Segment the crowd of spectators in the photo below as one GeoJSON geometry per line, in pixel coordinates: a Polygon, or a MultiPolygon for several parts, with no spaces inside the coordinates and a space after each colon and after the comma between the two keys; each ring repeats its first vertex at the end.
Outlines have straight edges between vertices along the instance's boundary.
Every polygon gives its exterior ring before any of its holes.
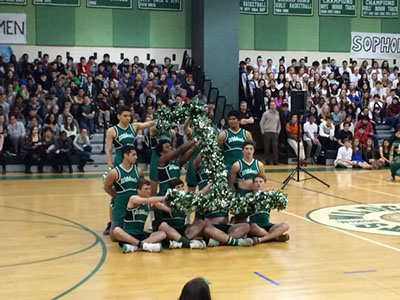
{"type": "MultiPolygon", "coordinates": [[[[172,107],[181,102],[196,97],[208,104],[207,98],[196,87],[191,74],[187,74],[183,68],[175,70],[170,58],[165,57],[163,64],[158,64],[154,58],[146,65],[139,61],[139,57],[135,56],[131,62],[126,58],[120,63],[111,62],[109,54],[104,54],[102,62],[98,64],[93,56],[88,58],[82,57],[75,63],[72,57],[67,57],[65,64],[60,54],[53,60],[45,53],[41,59],[30,60],[28,55],[24,54],[19,60],[12,54],[9,62],[3,62],[0,56],[0,162],[5,173],[5,156],[19,156],[24,159],[27,173],[31,173],[31,164],[38,164],[39,173],[45,164],[51,165],[55,172],[63,172],[66,165],[72,173],[71,156],[78,156],[78,171],[84,171],[85,162],[90,161],[91,149],[90,141],[94,133],[118,122],[116,114],[120,105],[130,106],[132,113],[132,121],[144,122],[152,119],[155,109],[164,105],[172,107]]],[[[150,157],[149,131],[137,132],[138,137],[135,143],[139,153],[139,163],[149,163],[150,157]]],[[[214,104],[210,103],[212,109],[214,104]]]]}
{"type": "Polygon", "coordinates": [[[366,59],[359,66],[357,61],[352,60],[350,64],[345,60],[337,67],[335,59],[312,62],[312,66],[306,66],[304,59],[292,59],[290,65],[286,65],[285,58],[279,59],[278,65],[274,65],[272,58],[265,61],[259,56],[254,64],[249,57],[239,63],[240,80],[240,96],[241,106],[246,107],[247,114],[244,126],[250,123],[259,122],[263,137],[266,163],[277,163],[278,155],[278,144],[284,148],[289,145],[299,157],[303,164],[317,161],[318,157],[326,155],[327,151],[337,151],[348,139],[352,144],[352,154],[355,165],[364,168],[378,168],[388,163],[389,154],[385,149],[391,149],[396,138],[395,134],[379,148],[376,126],[384,124],[393,129],[400,128],[400,106],[399,99],[400,93],[399,70],[397,66],[391,68],[387,59],[380,64],[373,60],[371,65],[366,59]],[[306,101],[304,111],[291,114],[291,97],[294,91],[299,92],[303,91],[306,101]],[[297,136],[300,131],[300,142],[298,147],[297,136]]]}

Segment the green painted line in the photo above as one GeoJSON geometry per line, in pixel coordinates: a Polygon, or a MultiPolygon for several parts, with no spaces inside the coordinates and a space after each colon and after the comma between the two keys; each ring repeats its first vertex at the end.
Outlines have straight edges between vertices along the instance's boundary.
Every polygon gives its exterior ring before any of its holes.
{"type": "Polygon", "coordinates": [[[102,251],[100,260],[93,270],[85,277],[69,289],[51,299],[53,300],[58,299],[68,294],[80,286],[88,280],[100,269],[104,262],[107,254],[106,246],[104,242],[98,234],[87,227],[71,220],[51,214],[43,212],[22,208],[4,205],[0,205],[0,207],[30,212],[39,214],[55,218],[71,223],[90,233],[96,237],[95,245],[100,243],[102,251]]]}
{"type": "MultiPolygon", "coordinates": [[[[49,258],[21,263],[17,263],[5,265],[0,265],[0,268],[9,267],[19,266],[33,264],[50,261],[60,259],[66,257],[72,256],[83,252],[93,248],[98,242],[96,238],[95,241],[89,246],[83,249],[73,252],[59,256],[49,258]]],[[[83,229],[79,227],[78,226],[65,224],[49,222],[32,221],[18,220],[0,220],[0,222],[17,222],[32,223],[36,223],[49,224],[61,226],[70,227],[77,229],[83,229]]]]}

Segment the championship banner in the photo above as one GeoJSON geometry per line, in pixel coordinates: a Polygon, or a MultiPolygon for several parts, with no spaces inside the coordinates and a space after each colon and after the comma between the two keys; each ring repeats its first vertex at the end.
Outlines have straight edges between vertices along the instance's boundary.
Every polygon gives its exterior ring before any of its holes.
{"type": "Polygon", "coordinates": [[[132,0],[117,0],[119,1],[111,0],[87,0],[87,7],[94,8],[112,8],[127,9],[131,9],[132,7],[132,0]]]}
{"type": "Polygon", "coordinates": [[[268,14],[268,0],[240,0],[240,13],[245,14],[268,14]]]}
{"type": "Polygon", "coordinates": [[[80,6],[80,0],[34,0],[33,3],[33,4],[38,5],[43,5],[60,6],[72,6],[77,7],[75,6],[80,6]]]}
{"type": "Polygon", "coordinates": [[[289,15],[308,16],[312,16],[313,14],[313,0],[274,0],[274,14],[277,15],[289,15]]]}
{"type": "Polygon", "coordinates": [[[26,14],[10,14],[4,13],[6,14],[0,14],[0,44],[26,44],[26,28],[27,30],[26,21],[26,14]]]}
{"type": "Polygon", "coordinates": [[[351,32],[351,47],[350,51],[353,58],[378,59],[391,59],[400,58],[400,34],[369,33],[359,32],[351,32]]]}
{"type": "Polygon", "coordinates": [[[0,4],[15,5],[26,5],[26,0],[0,0],[0,4]]]}
{"type": "Polygon", "coordinates": [[[138,0],[137,5],[138,5],[138,9],[149,10],[160,10],[177,11],[181,11],[182,9],[182,0],[138,0]]]}

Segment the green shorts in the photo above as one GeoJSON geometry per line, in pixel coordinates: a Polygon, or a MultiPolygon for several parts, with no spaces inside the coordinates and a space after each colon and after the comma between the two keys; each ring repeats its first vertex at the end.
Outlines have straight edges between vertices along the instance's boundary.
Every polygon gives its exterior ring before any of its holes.
{"type": "Polygon", "coordinates": [[[196,187],[198,183],[197,180],[196,175],[196,171],[195,171],[191,162],[189,160],[188,167],[186,174],[185,180],[188,186],[192,187],[196,187]]]}
{"type": "Polygon", "coordinates": [[[159,157],[153,149],[152,153],[150,167],[150,172],[149,177],[151,180],[155,180],[158,181],[158,165],[159,157]]]}

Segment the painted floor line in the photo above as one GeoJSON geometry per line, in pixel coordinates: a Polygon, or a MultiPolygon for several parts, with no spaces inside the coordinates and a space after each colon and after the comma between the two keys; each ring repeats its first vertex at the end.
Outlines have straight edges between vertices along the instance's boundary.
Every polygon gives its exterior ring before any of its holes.
{"type": "Polygon", "coordinates": [[[353,271],[348,271],[342,272],[345,274],[349,274],[364,273],[377,272],[377,270],[357,270],[353,271]]]}
{"type": "Polygon", "coordinates": [[[268,281],[277,286],[279,286],[279,283],[269,278],[258,272],[253,272],[254,274],[268,281]]]}
{"type": "Polygon", "coordinates": [[[332,230],[337,231],[356,238],[366,241],[371,243],[388,249],[393,250],[397,252],[400,252],[400,248],[398,248],[379,242],[375,241],[371,239],[367,238],[339,229],[331,227],[325,226],[321,224],[316,223],[306,218],[307,217],[300,216],[296,214],[285,211],[281,211],[281,212],[306,221],[323,227],[328,228],[332,230]]]}
{"type": "Polygon", "coordinates": [[[400,198],[400,195],[393,194],[379,191],[370,189],[364,188],[357,186],[351,185],[351,187],[367,191],[381,194],[392,197],[399,198],[400,198]]]}

